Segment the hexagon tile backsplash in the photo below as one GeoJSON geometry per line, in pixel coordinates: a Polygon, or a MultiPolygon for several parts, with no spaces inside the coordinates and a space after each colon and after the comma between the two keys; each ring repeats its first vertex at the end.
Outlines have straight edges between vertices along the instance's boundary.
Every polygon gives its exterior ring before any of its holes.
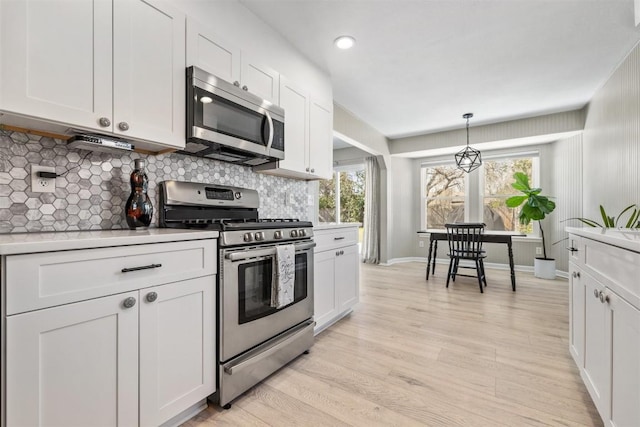
{"type": "Polygon", "coordinates": [[[130,192],[129,178],[135,158],[146,158],[146,170],[149,180],[149,194],[154,206],[153,226],[157,226],[158,214],[157,184],[167,179],[220,184],[256,189],[260,196],[260,216],[264,218],[284,217],[306,219],[307,182],[253,173],[250,168],[212,160],[176,154],[151,156],[135,153],[118,155],[67,149],[65,141],[23,133],[0,131],[0,233],[55,231],[128,228],[124,216],[124,206],[130,192]],[[31,165],[54,166],[58,175],[55,193],[35,193],[31,191],[31,165]],[[294,205],[285,203],[286,194],[293,194],[296,201],[294,205]]]}

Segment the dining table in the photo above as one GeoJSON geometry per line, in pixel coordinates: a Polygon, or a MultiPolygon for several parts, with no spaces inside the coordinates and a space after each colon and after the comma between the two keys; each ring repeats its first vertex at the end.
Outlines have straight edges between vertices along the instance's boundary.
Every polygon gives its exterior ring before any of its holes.
{"type": "MultiPolygon", "coordinates": [[[[516,289],[516,281],[513,254],[513,237],[525,237],[526,235],[518,232],[485,230],[482,236],[482,243],[495,243],[507,245],[512,289],[514,292],[516,289]]],[[[429,244],[426,274],[426,280],[429,280],[430,270],[431,274],[435,274],[435,268],[438,245],[438,241],[448,241],[446,229],[424,229],[417,232],[420,235],[429,234],[429,244]]]]}

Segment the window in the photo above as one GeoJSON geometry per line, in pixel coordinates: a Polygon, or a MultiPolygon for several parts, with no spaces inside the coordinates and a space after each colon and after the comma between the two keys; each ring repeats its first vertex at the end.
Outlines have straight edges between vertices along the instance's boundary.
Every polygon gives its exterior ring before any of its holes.
{"type": "Polygon", "coordinates": [[[456,167],[454,163],[450,165],[441,165],[430,167],[423,167],[423,178],[425,183],[423,187],[424,213],[427,228],[444,228],[445,223],[456,222],[465,222],[465,173],[456,167]]]}
{"type": "Polygon", "coordinates": [[[497,230],[518,231],[527,234],[533,233],[533,223],[526,226],[520,224],[518,219],[519,209],[508,208],[505,204],[505,200],[513,195],[522,195],[510,185],[514,182],[513,176],[515,172],[524,172],[529,178],[530,183],[537,182],[533,178],[533,167],[534,159],[530,157],[521,157],[519,158],[504,158],[485,161],[482,166],[484,179],[483,206],[482,212],[483,220],[488,230],[497,230]]]}
{"type": "Polygon", "coordinates": [[[504,201],[509,197],[519,193],[511,187],[514,172],[519,171],[527,174],[533,186],[538,184],[538,154],[529,152],[502,156],[484,156],[482,167],[468,175],[457,168],[453,162],[434,163],[422,164],[421,171],[422,224],[425,229],[443,229],[445,224],[451,222],[484,222],[489,230],[499,230],[516,231],[528,234],[534,233],[533,225],[521,226],[518,220],[519,210],[507,208],[504,201]]]}
{"type": "Polygon", "coordinates": [[[347,170],[335,171],[332,180],[320,180],[319,199],[319,220],[322,222],[364,222],[364,204],[365,172],[362,164],[357,166],[352,166],[347,170]]]}

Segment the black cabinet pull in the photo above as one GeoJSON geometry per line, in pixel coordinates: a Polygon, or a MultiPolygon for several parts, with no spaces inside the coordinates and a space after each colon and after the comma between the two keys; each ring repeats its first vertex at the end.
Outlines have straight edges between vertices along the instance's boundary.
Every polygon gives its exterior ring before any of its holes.
{"type": "Polygon", "coordinates": [[[569,247],[565,248],[571,252],[577,252],[578,250],[577,248],[571,247],[569,247]]]}
{"type": "Polygon", "coordinates": [[[158,268],[162,267],[162,264],[151,264],[149,265],[144,266],[129,268],[123,268],[120,272],[125,273],[135,271],[150,269],[158,268]]]}
{"type": "Polygon", "coordinates": [[[336,241],[345,239],[344,235],[343,237],[334,237],[335,242],[336,241]]]}

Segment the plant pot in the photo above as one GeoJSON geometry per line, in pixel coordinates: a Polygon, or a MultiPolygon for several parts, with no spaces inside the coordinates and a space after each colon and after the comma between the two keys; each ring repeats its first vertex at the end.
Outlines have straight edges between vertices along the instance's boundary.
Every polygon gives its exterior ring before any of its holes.
{"type": "Polygon", "coordinates": [[[538,278],[555,280],[556,274],[556,263],[555,259],[541,258],[535,258],[534,263],[534,276],[538,278]]]}

